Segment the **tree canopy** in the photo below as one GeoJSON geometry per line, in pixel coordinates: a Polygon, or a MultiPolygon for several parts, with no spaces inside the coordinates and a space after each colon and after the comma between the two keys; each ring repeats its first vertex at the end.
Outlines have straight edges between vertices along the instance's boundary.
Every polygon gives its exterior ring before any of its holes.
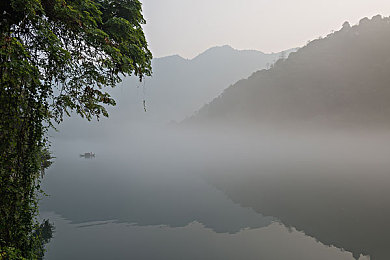
{"type": "MultiPolygon", "coordinates": [[[[6,77],[16,73],[28,73],[28,78],[51,99],[52,110],[50,115],[56,119],[61,119],[63,113],[74,109],[78,113],[88,118],[92,116],[107,115],[102,104],[115,104],[112,98],[100,89],[105,86],[114,86],[121,80],[120,74],[128,75],[135,74],[141,78],[151,73],[151,53],[148,49],[146,40],[141,26],[145,21],[141,13],[141,2],[132,0],[78,0],[74,1],[56,0],[13,0],[0,2],[2,17],[0,22],[1,38],[1,64],[2,74],[6,77]]],[[[18,75],[18,80],[26,80],[26,75],[18,75]]],[[[15,81],[14,85],[24,85],[15,81]]]]}
{"type": "Polygon", "coordinates": [[[39,188],[39,175],[42,169],[48,165],[45,144],[45,122],[62,121],[64,114],[69,114],[73,111],[88,119],[102,115],[108,116],[105,105],[112,105],[116,103],[103,88],[114,87],[126,75],[137,75],[141,81],[145,76],[151,75],[151,63],[152,55],[148,48],[142,27],[145,21],[142,15],[141,3],[136,0],[5,0],[0,2],[0,147],[0,255],[5,258],[15,255],[26,258],[36,258],[35,247],[37,243],[33,242],[34,217],[37,207],[36,192],[39,188]]]}

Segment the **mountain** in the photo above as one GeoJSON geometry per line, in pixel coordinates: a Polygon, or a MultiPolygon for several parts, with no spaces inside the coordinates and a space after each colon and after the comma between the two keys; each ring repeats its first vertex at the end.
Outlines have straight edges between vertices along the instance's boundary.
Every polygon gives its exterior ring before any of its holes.
{"type": "MultiPolygon", "coordinates": [[[[122,92],[126,92],[127,96],[137,96],[134,90],[137,85],[142,89],[142,99],[145,99],[147,115],[145,115],[143,106],[139,106],[138,110],[142,111],[141,115],[135,109],[134,117],[146,117],[164,122],[168,122],[172,120],[179,121],[192,114],[221,93],[225,88],[239,80],[247,77],[253,72],[271,65],[282,55],[279,53],[265,54],[259,51],[243,50],[237,50],[227,45],[223,46],[215,47],[209,49],[192,59],[185,59],[177,55],[161,58],[154,59],[152,63],[153,69],[153,76],[146,79],[144,83],[140,83],[134,78],[126,78],[123,83],[127,89],[121,89],[122,92]]],[[[120,109],[131,113],[127,106],[122,94],[118,100],[120,109]]],[[[294,50],[288,50],[284,53],[289,53],[294,50]]]]}
{"type": "Polygon", "coordinates": [[[346,126],[387,125],[390,121],[390,48],[390,18],[377,15],[371,19],[365,18],[360,21],[358,25],[352,27],[346,22],[340,30],[331,34],[324,38],[314,40],[285,59],[278,60],[271,69],[258,71],[246,79],[240,81],[228,88],[217,98],[205,106],[187,122],[221,122],[228,123],[249,122],[267,126],[272,126],[284,124],[301,125],[339,125],[346,126]]]}
{"type": "MultiPolygon", "coordinates": [[[[99,122],[87,122],[76,117],[68,118],[59,126],[60,133],[53,133],[54,136],[92,136],[98,131],[110,131],[116,127],[121,129],[126,124],[133,125],[137,123],[149,123],[158,124],[181,120],[190,115],[217,96],[227,87],[240,79],[245,78],[255,71],[271,66],[282,54],[278,53],[265,54],[259,51],[249,50],[237,50],[227,45],[211,48],[192,59],[185,59],[177,55],[152,59],[153,75],[141,82],[135,77],[126,77],[116,88],[108,90],[115,99],[118,105],[108,108],[110,119],[103,119],[99,122]]],[[[283,54],[287,55],[295,49],[286,50],[283,54]]]]}

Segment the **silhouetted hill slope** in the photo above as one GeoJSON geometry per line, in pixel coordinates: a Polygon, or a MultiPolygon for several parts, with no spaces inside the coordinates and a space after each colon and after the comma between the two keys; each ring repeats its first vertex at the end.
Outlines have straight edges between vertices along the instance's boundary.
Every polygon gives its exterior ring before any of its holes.
{"type": "Polygon", "coordinates": [[[285,123],[301,124],[306,123],[310,124],[323,123],[351,125],[372,123],[379,124],[389,124],[390,117],[390,19],[376,16],[371,19],[366,18],[362,19],[359,24],[352,27],[346,22],[340,31],[330,34],[326,38],[314,40],[284,60],[279,60],[271,69],[258,71],[247,79],[238,82],[224,91],[220,96],[200,110],[190,121],[208,121],[237,122],[237,120],[245,120],[265,125],[285,123]]]}

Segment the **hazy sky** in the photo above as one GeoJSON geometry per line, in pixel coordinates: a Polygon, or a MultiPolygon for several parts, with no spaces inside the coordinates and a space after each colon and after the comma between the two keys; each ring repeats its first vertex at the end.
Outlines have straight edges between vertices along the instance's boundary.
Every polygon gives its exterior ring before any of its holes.
{"type": "Polygon", "coordinates": [[[356,24],[362,17],[371,17],[377,14],[385,16],[390,16],[390,0],[140,0],[143,4],[143,10],[147,23],[145,29],[149,45],[155,58],[174,54],[178,54],[186,58],[192,58],[209,47],[228,44],[237,49],[253,49],[265,52],[277,52],[289,48],[303,46],[309,40],[327,35],[333,30],[338,30],[344,21],[348,21],[352,24],[356,24]]]}

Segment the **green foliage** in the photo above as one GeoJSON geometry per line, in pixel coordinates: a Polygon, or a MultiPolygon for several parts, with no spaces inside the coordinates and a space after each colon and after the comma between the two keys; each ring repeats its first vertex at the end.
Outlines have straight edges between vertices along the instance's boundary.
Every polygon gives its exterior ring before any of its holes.
{"type": "Polygon", "coordinates": [[[3,18],[0,24],[2,35],[2,47],[9,41],[16,47],[25,55],[21,61],[37,70],[34,78],[39,86],[52,102],[50,116],[58,121],[62,119],[64,113],[68,114],[72,110],[89,119],[93,116],[108,115],[103,104],[115,105],[114,100],[101,89],[105,86],[114,87],[120,80],[120,74],[135,74],[141,78],[151,73],[151,54],[147,47],[141,24],[145,22],[141,13],[141,5],[139,1],[130,0],[126,1],[122,0],[110,1],[106,0],[94,1],[85,0],[81,1],[47,0],[43,1],[33,0],[13,0],[0,3],[3,18]],[[52,89],[55,84],[56,88],[52,89]]]}
{"type": "MultiPolygon", "coordinates": [[[[31,257],[38,259],[43,259],[45,251],[45,245],[49,243],[49,242],[53,236],[54,228],[53,224],[50,223],[49,220],[44,220],[36,229],[33,233],[33,238],[35,242],[33,250],[35,255],[31,257]]],[[[21,250],[10,247],[0,247],[0,259],[12,259],[25,260],[26,258],[22,256],[21,250]]]]}
{"type": "Polygon", "coordinates": [[[16,248],[8,247],[0,247],[0,259],[5,260],[11,259],[20,260],[24,260],[27,258],[22,257],[21,254],[20,250],[14,249],[16,248]]]}
{"type": "Polygon", "coordinates": [[[151,74],[151,54],[148,49],[141,25],[145,22],[141,13],[141,3],[136,0],[6,0],[0,2],[0,172],[0,252],[5,259],[17,259],[21,257],[29,259],[37,258],[40,252],[36,252],[36,237],[32,232],[39,226],[33,221],[37,213],[37,193],[39,189],[39,177],[44,169],[50,166],[50,155],[46,147],[45,136],[46,126],[54,121],[61,122],[65,113],[69,115],[73,111],[88,119],[108,115],[104,105],[114,105],[115,101],[104,90],[105,86],[114,87],[121,79],[121,75],[135,75],[141,79],[151,74]]]}

